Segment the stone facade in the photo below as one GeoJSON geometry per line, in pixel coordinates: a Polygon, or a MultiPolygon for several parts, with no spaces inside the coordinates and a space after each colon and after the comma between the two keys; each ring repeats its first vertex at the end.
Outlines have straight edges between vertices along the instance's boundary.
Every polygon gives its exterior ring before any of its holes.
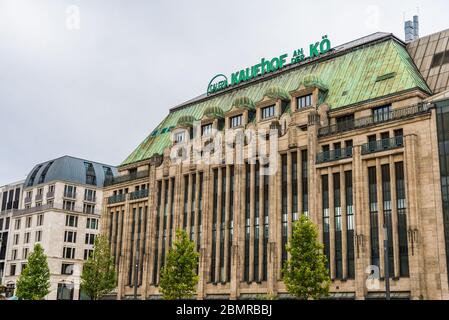
{"type": "MultiPolygon", "coordinates": [[[[285,250],[294,220],[305,213],[317,226],[329,260],[329,270],[332,281],[331,298],[362,299],[378,298],[385,295],[385,269],[384,236],[388,236],[390,285],[393,298],[428,299],[449,299],[435,106],[430,102],[430,94],[417,88],[335,109],[323,102],[324,88],[315,80],[311,85],[301,85],[289,94],[290,98],[267,96],[252,105],[233,105],[228,111],[210,116],[205,113],[200,120],[201,128],[209,124],[215,129],[228,134],[250,129],[260,132],[264,129],[277,129],[277,149],[268,149],[269,164],[277,167],[273,175],[261,175],[265,159],[259,151],[252,153],[250,141],[243,144],[244,163],[235,163],[239,148],[225,149],[218,164],[187,162],[179,164],[172,160],[184,144],[175,141],[175,134],[183,132],[188,136],[195,124],[189,124],[186,118],[173,129],[173,142],[161,155],[122,165],[119,170],[121,176],[105,188],[102,227],[108,235],[119,272],[117,298],[125,299],[136,295],[142,299],[159,299],[160,270],[177,229],[185,229],[195,243],[200,254],[197,299],[249,299],[268,294],[288,297],[281,275],[282,261],[288,257],[285,250]],[[273,105],[273,114],[263,110],[273,105]],[[372,271],[377,278],[372,281],[368,278],[372,271]],[[231,118],[241,115],[241,123],[231,118]],[[264,111],[271,116],[263,117],[264,111]],[[304,101],[309,95],[310,103],[304,101]]],[[[210,137],[206,135],[198,139],[201,147],[210,143],[210,137]]]]}

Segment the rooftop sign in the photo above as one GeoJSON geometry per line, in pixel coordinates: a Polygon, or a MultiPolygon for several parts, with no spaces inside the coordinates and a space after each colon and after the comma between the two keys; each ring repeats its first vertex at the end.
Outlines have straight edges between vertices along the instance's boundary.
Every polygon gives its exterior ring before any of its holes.
{"type": "MultiPolygon", "coordinates": [[[[222,74],[219,74],[213,77],[207,88],[207,95],[212,94],[223,90],[227,88],[263,75],[269,73],[276,71],[283,68],[288,65],[299,63],[306,59],[303,48],[294,51],[289,64],[288,59],[288,54],[283,54],[278,57],[276,57],[269,59],[262,58],[258,64],[232,73],[230,79],[230,83],[226,76],[222,74]]],[[[308,58],[317,57],[330,51],[331,49],[331,43],[326,34],[319,43],[317,42],[309,45],[309,53],[308,58]]]]}

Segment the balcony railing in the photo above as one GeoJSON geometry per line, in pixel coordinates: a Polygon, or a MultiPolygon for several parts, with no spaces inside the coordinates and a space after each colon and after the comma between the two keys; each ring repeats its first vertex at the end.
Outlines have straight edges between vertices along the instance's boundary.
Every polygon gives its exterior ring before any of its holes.
{"type": "Polygon", "coordinates": [[[364,155],[378,152],[388,150],[399,148],[403,147],[403,136],[399,136],[391,138],[375,141],[369,142],[363,145],[361,151],[362,155],[364,155]]]}
{"type": "Polygon", "coordinates": [[[32,198],[30,197],[25,197],[24,201],[26,202],[24,203],[31,203],[32,202],[32,198]]]}
{"type": "Polygon", "coordinates": [[[66,198],[75,199],[76,197],[76,192],[64,192],[64,197],[66,198]]]}
{"type": "MultiPolygon", "coordinates": [[[[13,211],[13,216],[30,214],[49,210],[53,209],[57,209],[76,213],[84,213],[84,207],[82,206],[76,206],[72,208],[74,209],[68,209],[63,207],[63,203],[55,203],[51,204],[47,204],[24,209],[16,210],[13,211]]],[[[95,208],[93,212],[91,214],[101,215],[101,209],[97,208],[95,208]]]]}
{"type": "Polygon", "coordinates": [[[113,204],[123,202],[126,200],[126,194],[119,194],[111,196],[108,199],[108,204],[113,204]]]}
{"type": "Polygon", "coordinates": [[[395,120],[411,117],[420,114],[428,113],[429,109],[427,104],[418,104],[415,105],[393,110],[380,116],[373,115],[365,117],[360,118],[353,120],[335,124],[325,127],[319,129],[318,136],[321,137],[332,135],[345,132],[352,130],[370,126],[395,120]]]}
{"type": "Polygon", "coordinates": [[[96,197],[94,196],[85,196],[84,199],[84,201],[91,202],[96,202],[96,197]]]}
{"type": "Polygon", "coordinates": [[[48,191],[46,195],[47,199],[50,198],[54,198],[55,193],[53,192],[55,191],[48,191]]]}
{"type": "Polygon", "coordinates": [[[111,179],[108,179],[104,181],[104,187],[109,186],[121,183],[135,180],[147,177],[149,176],[149,171],[147,170],[143,170],[145,171],[140,171],[130,174],[122,176],[115,177],[111,179]]]}
{"type": "Polygon", "coordinates": [[[43,198],[43,194],[37,194],[35,197],[35,201],[41,201],[43,198]]]}
{"type": "Polygon", "coordinates": [[[130,193],[129,198],[131,200],[135,200],[144,198],[148,197],[149,193],[149,190],[147,189],[144,189],[130,193]]]}
{"type": "Polygon", "coordinates": [[[349,158],[351,158],[353,154],[353,150],[352,146],[347,148],[339,149],[327,151],[320,153],[317,154],[316,160],[316,164],[319,164],[349,158]]]}

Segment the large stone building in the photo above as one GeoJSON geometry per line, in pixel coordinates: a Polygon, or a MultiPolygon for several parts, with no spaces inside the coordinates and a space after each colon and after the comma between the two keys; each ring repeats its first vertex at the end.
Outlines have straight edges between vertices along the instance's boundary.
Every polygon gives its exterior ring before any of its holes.
{"type": "Polygon", "coordinates": [[[15,288],[16,282],[27,262],[28,256],[32,252],[35,243],[41,243],[47,256],[51,276],[50,281],[51,285],[50,292],[45,298],[51,300],[69,300],[81,298],[79,285],[83,262],[92,254],[95,236],[100,233],[100,217],[103,199],[102,188],[105,181],[112,180],[117,173],[116,167],[68,156],[64,156],[59,158],[36,165],[28,175],[23,185],[23,196],[20,200],[19,206],[10,214],[9,238],[6,255],[4,282],[8,288],[15,288]]]}
{"type": "Polygon", "coordinates": [[[250,299],[268,293],[288,297],[282,280],[281,267],[288,255],[286,249],[293,223],[301,213],[308,215],[318,226],[332,281],[330,297],[345,299],[369,299],[385,297],[385,261],[387,259],[392,298],[449,299],[448,277],[449,223],[448,177],[449,163],[445,146],[449,123],[447,96],[449,63],[448,30],[407,44],[390,34],[377,33],[334,48],[323,54],[292,63],[277,70],[234,85],[220,84],[208,93],[174,108],[161,123],[118,168],[119,176],[106,184],[102,228],[108,234],[119,273],[117,298],[131,298],[135,292],[140,299],[159,298],[160,272],[177,229],[185,229],[200,251],[198,295],[200,299],[250,299]],[[216,162],[194,161],[192,156],[198,148],[204,148],[200,156],[217,156],[216,162]],[[228,137],[240,133],[240,139],[222,144],[216,144],[216,131],[228,137]],[[195,151],[188,147],[194,137],[195,151]],[[387,238],[387,257],[384,248],[384,236],[387,238]],[[263,152],[266,141],[268,153],[263,152]]]}

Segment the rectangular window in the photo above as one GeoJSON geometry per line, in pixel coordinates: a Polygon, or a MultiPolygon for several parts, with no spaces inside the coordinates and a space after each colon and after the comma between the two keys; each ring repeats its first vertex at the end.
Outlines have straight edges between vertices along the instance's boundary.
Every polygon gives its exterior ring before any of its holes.
{"type": "Polygon", "coordinates": [[[39,216],[38,214],[37,220],[37,224],[35,225],[39,226],[42,226],[43,224],[44,218],[44,214],[40,214],[39,216]]]}
{"type": "Polygon", "coordinates": [[[86,223],[86,227],[87,229],[98,230],[98,219],[94,218],[87,218],[86,223]]]}
{"type": "Polygon", "coordinates": [[[212,239],[211,262],[211,270],[210,274],[211,276],[210,281],[214,283],[216,282],[216,250],[217,230],[218,208],[218,169],[213,169],[213,210],[212,233],[212,239]]]}
{"type": "Polygon", "coordinates": [[[263,184],[264,202],[264,206],[263,210],[264,214],[264,228],[263,251],[263,268],[262,272],[263,276],[262,280],[265,281],[267,280],[268,272],[267,266],[268,262],[268,250],[269,228],[269,196],[270,198],[269,189],[269,175],[263,175],[263,184]]]}
{"type": "MultiPolygon", "coordinates": [[[[154,258],[153,263],[153,267],[152,284],[157,284],[158,269],[159,241],[159,236],[160,220],[162,196],[162,181],[158,181],[157,184],[157,197],[156,218],[156,222],[155,243],[154,258]]],[[[131,284],[131,276],[128,280],[129,284],[131,284]]],[[[132,260],[131,262],[131,267],[132,265],[132,260]]],[[[134,228],[134,225],[131,226],[134,228]]]]}
{"type": "Polygon", "coordinates": [[[86,249],[85,248],[84,253],[83,259],[86,260],[87,260],[93,256],[93,250],[91,249],[86,249]]]}
{"type": "Polygon", "coordinates": [[[283,154],[285,155],[281,155],[281,214],[281,234],[282,240],[281,244],[282,266],[287,259],[287,254],[286,247],[288,239],[288,217],[287,196],[288,192],[287,185],[288,184],[287,179],[287,155],[283,154]]]}
{"type": "Polygon", "coordinates": [[[66,223],[65,225],[69,227],[78,227],[78,216],[70,215],[66,215],[66,223]]]}
{"type": "Polygon", "coordinates": [[[74,231],[65,231],[64,236],[64,242],[72,243],[76,243],[76,237],[77,233],[74,231]]]}
{"type": "Polygon", "coordinates": [[[22,260],[24,260],[28,259],[28,257],[29,249],[27,248],[23,248],[22,251],[22,260]]]}
{"type": "Polygon", "coordinates": [[[8,275],[12,276],[15,276],[16,274],[16,266],[15,264],[11,264],[10,267],[10,274],[8,275]]]}
{"type": "Polygon", "coordinates": [[[275,105],[273,105],[271,106],[265,107],[261,109],[262,115],[262,119],[265,119],[270,118],[275,116],[275,105]]]}
{"type": "Polygon", "coordinates": [[[70,211],[76,211],[74,210],[75,206],[75,202],[74,201],[70,201],[64,200],[63,203],[63,210],[70,211]]]}
{"type": "Polygon", "coordinates": [[[32,216],[30,216],[26,218],[26,228],[31,228],[32,224],[32,216]]]}
{"type": "Polygon", "coordinates": [[[301,153],[301,157],[302,165],[301,163],[302,169],[301,167],[302,173],[302,184],[301,182],[302,190],[302,202],[303,206],[302,209],[302,213],[307,216],[308,216],[308,154],[307,150],[302,150],[301,153]]]}
{"type": "Polygon", "coordinates": [[[347,279],[354,279],[355,275],[354,254],[354,215],[353,198],[352,175],[352,171],[345,171],[345,189],[346,204],[347,234],[347,279]]]}
{"type": "Polygon", "coordinates": [[[340,173],[333,173],[334,201],[334,220],[335,242],[335,267],[336,274],[335,272],[336,279],[342,279],[343,275],[342,258],[342,219],[341,204],[340,173]]]}
{"type": "Polygon", "coordinates": [[[293,222],[297,220],[298,218],[298,197],[299,199],[298,190],[298,161],[297,156],[298,158],[298,153],[296,152],[292,152],[291,155],[291,174],[292,196],[292,220],[293,222]]]}
{"type": "Polygon", "coordinates": [[[307,94],[309,95],[302,96],[297,98],[297,101],[298,109],[305,108],[311,106],[312,106],[312,94],[307,94]]]}
{"type": "Polygon", "coordinates": [[[90,202],[95,202],[96,200],[96,191],[91,189],[85,189],[84,200],[90,202]]]}
{"type": "Polygon", "coordinates": [[[368,167],[368,178],[369,184],[368,188],[369,192],[369,197],[370,219],[370,231],[371,253],[371,265],[375,265],[380,267],[379,254],[379,248],[378,219],[378,211],[377,192],[377,188],[376,167],[368,167]]]}
{"type": "Polygon", "coordinates": [[[392,211],[391,190],[390,169],[389,164],[381,165],[382,183],[382,193],[383,207],[384,219],[386,226],[387,230],[388,258],[389,273],[390,277],[394,277],[394,250],[393,243],[392,220],[392,211]]]}
{"type": "Polygon", "coordinates": [[[180,143],[184,142],[185,138],[185,132],[179,132],[175,134],[175,143],[180,143]]]}
{"type": "Polygon", "coordinates": [[[95,205],[91,204],[88,204],[84,203],[83,206],[83,213],[90,214],[94,214],[95,210],[95,205]]]}
{"type": "Polygon", "coordinates": [[[352,130],[354,127],[354,114],[348,114],[350,115],[341,116],[337,118],[336,119],[337,128],[339,132],[343,132],[345,131],[352,130]]]}
{"type": "Polygon", "coordinates": [[[234,231],[234,184],[235,180],[234,171],[234,166],[230,166],[230,183],[229,206],[229,210],[228,233],[228,248],[227,271],[227,280],[230,281],[231,277],[231,266],[232,254],[232,250],[234,231]]]}
{"type": "Polygon", "coordinates": [[[18,245],[19,243],[19,239],[20,235],[19,234],[15,234],[14,237],[13,245],[14,243],[14,245],[18,245]]]}
{"type": "Polygon", "coordinates": [[[75,259],[75,248],[71,247],[63,247],[63,258],[66,259],[75,259]]]}
{"type": "Polygon", "coordinates": [[[405,192],[404,171],[404,167],[403,162],[396,162],[395,165],[396,187],[397,208],[398,212],[398,231],[399,253],[399,269],[401,277],[409,277],[409,265],[408,254],[407,231],[406,201],[405,192]]]}
{"type": "Polygon", "coordinates": [[[19,230],[21,227],[21,219],[19,218],[17,219],[15,219],[15,225],[14,230],[19,230]]]}
{"type": "Polygon", "coordinates": [[[210,134],[211,136],[212,131],[212,127],[213,127],[212,123],[204,125],[201,128],[202,132],[202,136],[205,137],[209,136],[210,134]]]}
{"type": "Polygon", "coordinates": [[[321,175],[322,185],[322,192],[323,224],[323,235],[324,253],[327,258],[327,267],[330,271],[330,238],[329,205],[329,188],[328,175],[321,175]]]}
{"type": "Polygon", "coordinates": [[[258,160],[256,164],[255,174],[254,203],[254,240],[253,244],[254,250],[254,265],[253,280],[259,283],[260,279],[259,276],[260,272],[259,255],[259,248],[260,226],[260,209],[259,211],[260,205],[260,196],[259,198],[260,192],[260,164],[258,160]]]}
{"type": "Polygon", "coordinates": [[[237,127],[242,126],[243,121],[243,117],[242,115],[238,115],[230,118],[230,128],[234,128],[237,127]]]}
{"type": "Polygon", "coordinates": [[[24,234],[24,244],[28,244],[30,241],[30,232],[28,232],[24,234]]]}
{"type": "Polygon", "coordinates": [[[65,185],[64,190],[64,197],[69,198],[76,198],[76,187],[74,186],[69,185],[65,185]]]}
{"type": "Polygon", "coordinates": [[[223,284],[225,282],[224,263],[224,247],[225,225],[226,203],[226,166],[221,169],[222,174],[221,197],[221,210],[220,227],[219,258],[219,268],[220,275],[219,273],[220,280],[223,284]]]}
{"type": "Polygon", "coordinates": [[[72,275],[73,273],[74,264],[72,264],[62,263],[61,270],[61,274],[64,275],[72,275]]]}
{"type": "Polygon", "coordinates": [[[96,235],[94,234],[85,234],[85,244],[88,245],[92,245],[94,244],[96,235]]]}
{"type": "Polygon", "coordinates": [[[376,122],[383,122],[391,119],[392,117],[392,109],[391,105],[387,105],[378,107],[372,109],[373,115],[373,121],[376,122]]]}
{"type": "Polygon", "coordinates": [[[35,242],[41,242],[42,240],[42,231],[40,230],[38,231],[36,231],[35,234],[35,242]]]}
{"type": "Polygon", "coordinates": [[[251,166],[249,163],[245,163],[245,243],[244,266],[244,281],[249,282],[249,271],[250,249],[250,203],[251,185],[250,180],[251,182],[251,166]]]}
{"type": "Polygon", "coordinates": [[[11,253],[11,260],[16,260],[17,258],[17,249],[13,249],[11,253]]]}

